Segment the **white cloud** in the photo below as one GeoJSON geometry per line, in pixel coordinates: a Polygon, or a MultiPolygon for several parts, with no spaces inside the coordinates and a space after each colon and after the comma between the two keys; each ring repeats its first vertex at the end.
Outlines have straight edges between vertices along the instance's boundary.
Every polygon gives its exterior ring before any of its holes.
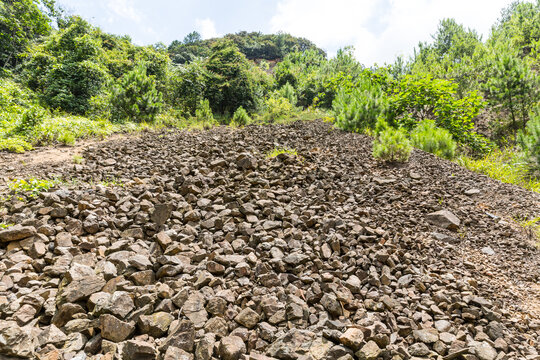
{"type": "Polygon", "coordinates": [[[297,36],[306,37],[327,50],[331,56],[338,48],[352,44],[356,50],[355,54],[362,63],[370,65],[376,62],[380,64],[393,62],[397,55],[411,55],[414,47],[421,41],[428,41],[437,28],[438,22],[444,18],[455,18],[457,22],[476,30],[486,38],[492,26],[499,16],[501,9],[510,4],[511,0],[387,0],[279,0],[276,13],[271,20],[272,31],[285,31],[297,36]]]}
{"type": "Polygon", "coordinates": [[[207,39],[212,38],[219,36],[216,30],[214,21],[209,18],[201,19],[197,18],[195,22],[196,29],[200,34],[203,39],[207,39]]]}
{"type": "Polygon", "coordinates": [[[143,17],[139,11],[135,8],[133,3],[129,0],[110,0],[106,2],[108,9],[116,15],[124,18],[138,23],[142,22],[143,17]]]}

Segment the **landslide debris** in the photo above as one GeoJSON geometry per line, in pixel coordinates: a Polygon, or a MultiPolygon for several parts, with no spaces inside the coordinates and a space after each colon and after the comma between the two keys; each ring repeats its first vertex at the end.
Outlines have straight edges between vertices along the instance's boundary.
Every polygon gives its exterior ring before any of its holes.
{"type": "Polygon", "coordinates": [[[3,223],[16,225],[0,231],[0,354],[7,356],[44,359],[285,359],[481,359],[537,359],[540,334],[539,253],[528,233],[511,221],[511,216],[539,216],[540,196],[511,186],[501,184],[416,150],[409,163],[401,166],[383,166],[372,160],[370,138],[335,130],[328,124],[318,121],[264,127],[251,126],[238,130],[220,128],[205,132],[160,133],[104,143],[85,150],[85,164],[33,169],[33,175],[60,172],[65,180],[78,180],[22,201],[14,196],[0,213],[3,223]],[[295,148],[297,155],[267,156],[274,148],[295,148]]]}

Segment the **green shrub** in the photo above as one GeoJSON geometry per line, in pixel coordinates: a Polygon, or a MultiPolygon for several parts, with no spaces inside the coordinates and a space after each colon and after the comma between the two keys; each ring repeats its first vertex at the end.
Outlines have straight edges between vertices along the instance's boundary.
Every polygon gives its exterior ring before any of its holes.
{"type": "Polygon", "coordinates": [[[335,123],[337,127],[347,131],[358,132],[362,132],[367,129],[373,129],[379,116],[386,116],[388,108],[388,101],[386,96],[378,85],[373,83],[368,79],[363,80],[358,86],[349,92],[344,89],[340,90],[333,102],[333,108],[335,119],[335,123]]]}
{"type": "Polygon", "coordinates": [[[42,123],[45,117],[45,111],[38,107],[34,106],[27,110],[23,113],[22,118],[19,124],[15,127],[14,132],[15,134],[26,135],[30,133],[31,131],[42,123]]]}
{"type": "Polygon", "coordinates": [[[410,156],[412,149],[412,147],[406,133],[403,129],[396,129],[386,125],[383,119],[379,119],[376,127],[379,132],[377,134],[373,142],[373,150],[372,154],[374,158],[386,162],[407,162],[410,156]]]}
{"type": "Polygon", "coordinates": [[[114,88],[111,100],[113,107],[113,119],[119,121],[123,121],[127,120],[137,122],[152,122],[161,110],[163,105],[162,100],[162,94],[157,91],[154,76],[147,76],[146,66],[140,65],[133,70],[126,74],[120,81],[120,85],[114,88]]]}
{"type": "Polygon", "coordinates": [[[32,150],[33,149],[32,145],[25,141],[25,140],[18,138],[10,138],[8,139],[0,139],[0,151],[4,151],[18,153],[23,153],[28,150],[32,150]]]}
{"type": "Polygon", "coordinates": [[[281,96],[282,97],[287,99],[291,105],[296,106],[298,100],[297,99],[296,92],[292,85],[290,83],[286,83],[279,91],[281,96]]]}
{"type": "Polygon", "coordinates": [[[92,137],[103,137],[111,134],[121,129],[119,125],[116,125],[106,120],[92,120],[84,117],[70,116],[46,118],[42,123],[32,129],[25,137],[34,144],[46,145],[51,143],[58,142],[69,145],[74,143],[76,139],[92,137]]]}
{"type": "Polygon", "coordinates": [[[527,156],[532,167],[537,170],[540,170],[540,112],[536,112],[535,114],[531,114],[531,118],[527,124],[525,132],[519,132],[518,139],[521,147],[527,156]]]}
{"type": "Polygon", "coordinates": [[[231,121],[235,124],[239,126],[244,126],[250,123],[251,122],[251,118],[249,116],[247,112],[244,108],[240,106],[235,112],[231,121]]]}
{"type": "Polygon", "coordinates": [[[281,97],[269,97],[265,102],[265,113],[263,116],[264,119],[271,122],[277,121],[294,115],[295,111],[294,106],[290,103],[288,99],[281,97]]]}
{"type": "Polygon", "coordinates": [[[435,122],[431,120],[424,120],[418,124],[411,134],[411,141],[414,146],[424,151],[434,154],[439,157],[450,159],[454,158],[457,145],[452,136],[446,129],[436,127],[435,122]]]}
{"type": "Polygon", "coordinates": [[[448,130],[458,142],[470,145],[476,151],[489,151],[486,141],[482,141],[482,137],[474,132],[474,125],[473,120],[485,104],[478,93],[472,92],[461,98],[457,96],[457,84],[447,80],[435,79],[430,75],[412,76],[407,75],[394,84],[391,90],[390,104],[392,113],[391,119],[395,119],[396,124],[405,128],[410,131],[415,127],[417,123],[426,119],[433,119],[438,127],[448,130]]]}
{"type": "Polygon", "coordinates": [[[198,121],[211,123],[215,122],[215,120],[212,111],[210,107],[210,104],[208,99],[204,99],[199,102],[199,105],[196,110],[196,117],[198,121]]]}
{"type": "Polygon", "coordinates": [[[24,194],[34,198],[38,196],[42,192],[47,191],[59,183],[59,180],[48,180],[32,178],[26,179],[16,179],[12,181],[9,185],[9,189],[15,194],[24,194]]]}

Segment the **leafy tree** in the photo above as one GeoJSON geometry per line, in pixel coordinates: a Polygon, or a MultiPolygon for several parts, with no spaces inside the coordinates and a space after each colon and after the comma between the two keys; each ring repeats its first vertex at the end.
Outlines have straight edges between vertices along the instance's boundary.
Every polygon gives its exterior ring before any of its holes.
{"type": "Polygon", "coordinates": [[[378,84],[373,83],[370,79],[364,78],[356,87],[349,91],[345,88],[340,89],[336,97],[333,102],[333,109],[336,126],[344,130],[356,132],[361,132],[367,129],[373,129],[379,117],[386,117],[389,104],[386,96],[378,84]]]}
{"type": "Polygon", "coordinates": [[[207,81],[210,76],[204,66],[202,60],[197,60],[188,64],[173,66],[171,69],[168,80],[169,82],[167,87],[166,96],[167,102],[179,110],[187,117],[195,115],[195,111],[200,102],[204,99],[207,87],[207,81]]]}
{"type": "Polygon", "coordinates": [[[216,123],[208,99],[204,99],[200,101],[196,111],[196,115],[197,120],[203,123],[205,127],[210,127],[216,123]]]}
{"type": "Polygon", "coordinates": [[[526,129],[520,132],[518,136],[519,142],[521,147],[527,155],[533,168],[540,172],[540,111],[537,110],[536,112],[532,114],[531,119],[527,124],[526,129]]]}
{"type": "Polygon", "coordinates": [[[13,67],[19,63],[19,55],[25,51],[30,42],[40,37],[50,34],[52,29],[51,24],[52,20],[51,16],[56,12],[53,0],[5,0],[0,3],[0,64],[4,67],[13,67]],[[48,10],[48,14],[41,10],[42,7],[48,10]]]}
{"type": "Polygon", "coordinates": [[[420,76],[411,76],[407,75],[394,84],[390,92],[390,104],[392,112],[391,118],[397,124],[411,131],[417,123],[426,119],[433,119],[437,126],[448,130],[457,141],[468,144],[481,150],[482,146],[482,140],[474,131],[474,124],[473,119],[478,115],[484,104],[480,95],[475,91],[460,99],[456,96],[457,84],[446,80],[434,79],[430,75],[420,76]]]}
{"type": "Polygon", "coordinates": [[[295,89],[288,83],[287,82],[280,90],[280,95],[285,98],[288,99],[289,103],[294,106],[297,104],[297,97],[295,91],[295,89]]]}
{"type": "Polygon", "coordinates": [[[511,122],[510,126],[513,131],[524,128],[527,121],[529,112],[539,98],[538,86],[539,84],[537,75],[531,70],[523,60],[509,51],[501,50],[495,54],[491,67],[491,75],[485,87],[487,97],[493,106],[502,105],[502,108],[509,113],[511,122]]]}
{"type": "Polygon", "coordinates": [[[493,29],[490,41],[494,47],[496,43],[508,44],[514,49],[516,49],[521,57],[531,54],[536,56],[533,52],[538,51],[540,43],[540,1],[535,2],[515,1],[502,11],[501,17],[496,25],[493,29]]]}
{"type": "Polygon", "coordinates": [[[201,35],[197,31],[193,31],[184,37],[183,42],[183,44],[191,44],[196,43],[201,41],[202,39],[201,35]]]}
{"type": "Polygon", "coordinates": [[[214,111],[218,113],[231,113],[241,106],[250,111],[255,111],[259,106],[261,100],[264,96],[265,86],[269,85],[267,75],[261,70],[253,64],[251,64],[232,42],[228,41],[217,42],[213,47],[211,56],[205,60],[204,65],[208,73],[208,79],[205,96],[209,101],[214,111]]]}
{"type": "Polygon", "coordinates": [[[120,84],[113,89],[111,101],[113,106],[113,118],[118,121],[130,120],[136,122],[140,122],[147,121],[152,122],[157,114],[161,111],[163,105],[162,100],[162,94],[157,91],[154,76],[148,76],[144,65],[140,65],[120,79],[120,84]]]}

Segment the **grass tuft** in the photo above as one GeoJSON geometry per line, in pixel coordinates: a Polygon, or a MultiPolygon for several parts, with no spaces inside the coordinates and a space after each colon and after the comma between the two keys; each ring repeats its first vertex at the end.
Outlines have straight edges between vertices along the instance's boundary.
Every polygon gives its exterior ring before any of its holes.
{"type": "Polygon", "coordinates": [[[464,156],[459,157],[456,161],[459,165],[467,168],[472,171],[486,175],[502,182],[516,185],[532,191],[540,193],[540,179],[536,178],[531,175],[529,166],[526,158],[522,153],[513,151],[510,148],[498,151],[494,151],[482,158],[476,159],[464,156]]]}
{"type": "Polygon", "coordinates": [[[267,158],[274,158],[280,155],[281,154],[286,154],[298,157],[298,153],[297,153],[296,149],[278,148],[274,148],[271,152],[267,154],[267,158]]]}

